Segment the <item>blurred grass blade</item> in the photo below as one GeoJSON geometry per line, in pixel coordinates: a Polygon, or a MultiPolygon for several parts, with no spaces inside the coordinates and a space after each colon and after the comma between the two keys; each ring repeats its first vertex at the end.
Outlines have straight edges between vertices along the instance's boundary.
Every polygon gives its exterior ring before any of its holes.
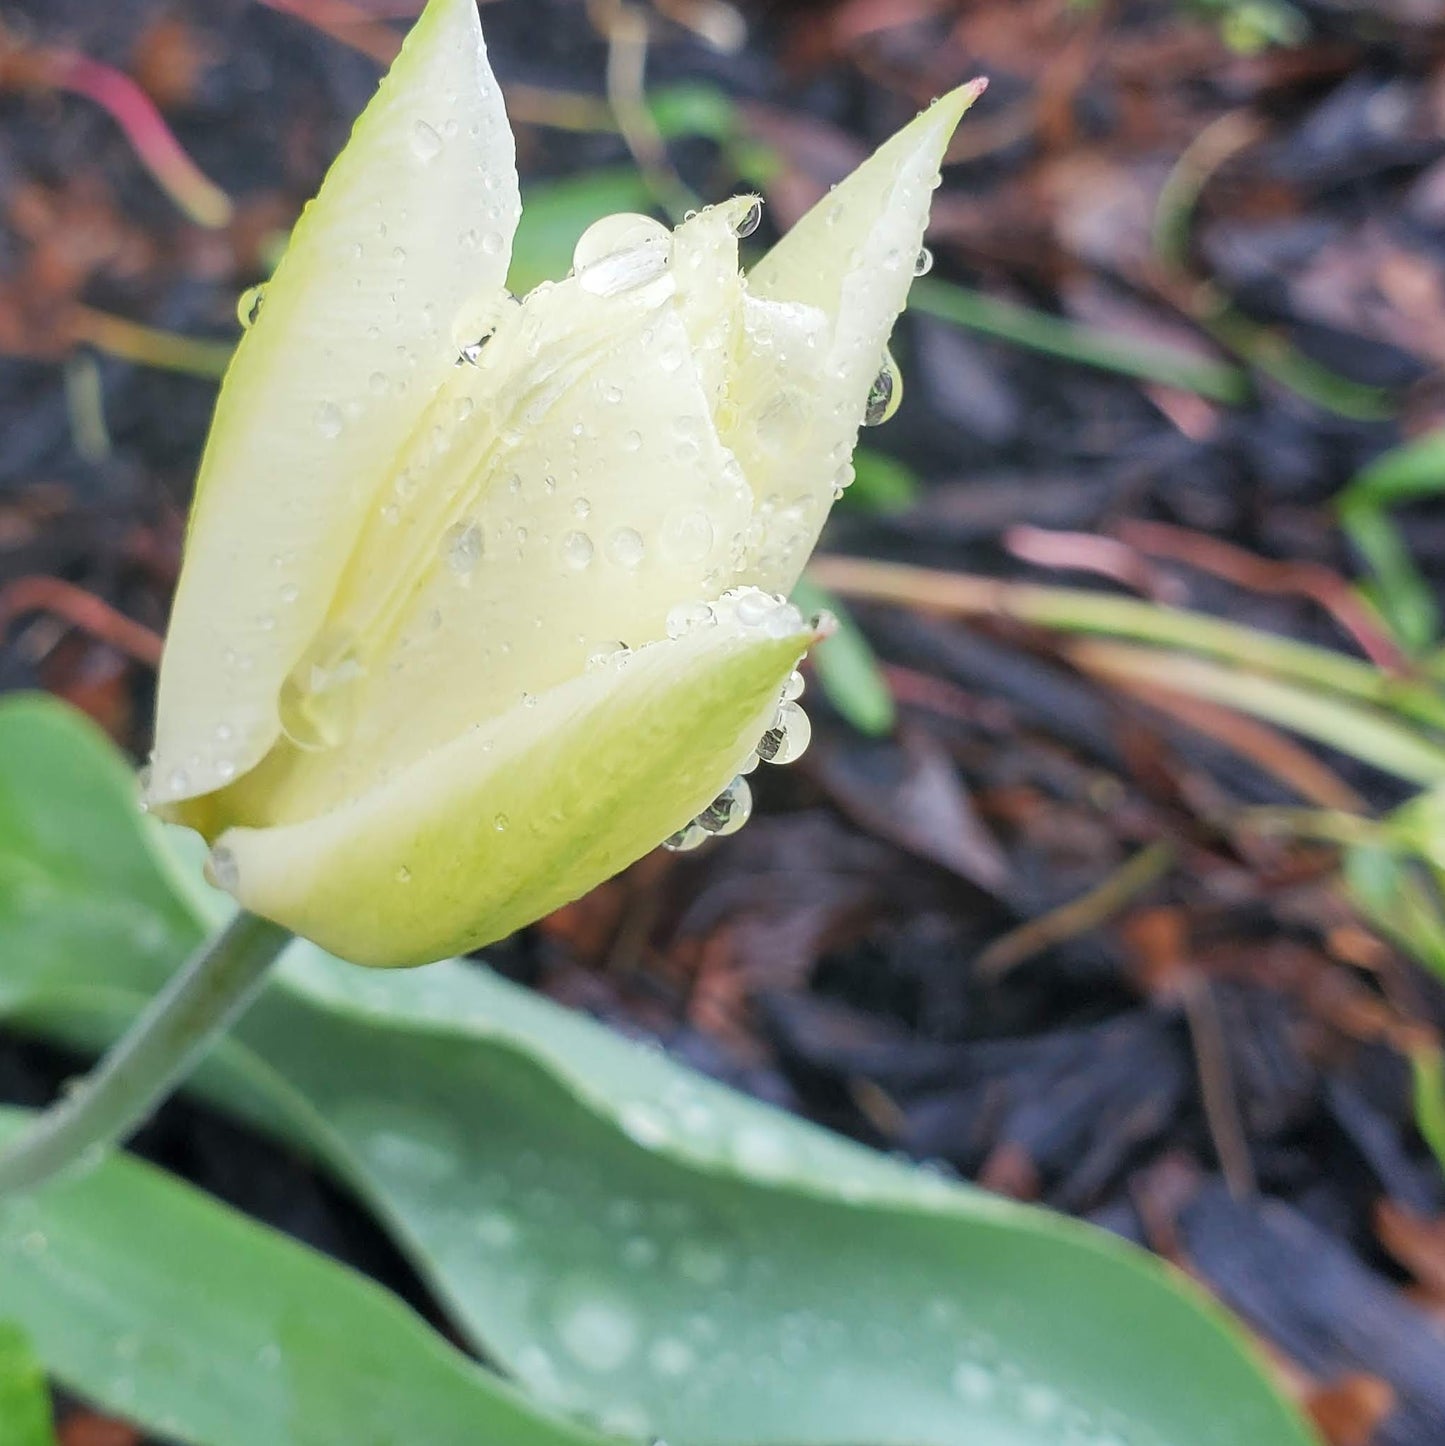
{"type": "Polygon", "coordinates": [[[1373,600],[1391,624],[1403,646],[1415,654],[1425,651],[1438,639],[1440,628],[1440,608],[1434,593],[1417,568],[1397,524],[1388,516],[1391,507],[1445,495],[1445,433],[1443,429],[1389,452],[1366,468],[1341,494],[1337,504],[1341,525],[1374,573],[1373,600]]]}
{"type": "Polygon", "coordinates": [[[1422,1045],[1411,1052],[1414,1115],[1418,1130],[1441,1166],[1445,1171],[1445,1057],[1437,1045],[1422,1045]]]}
{"type": "Polygon", "coordinates": [[[43,1369],[25,1332],[11,1320],[0,1320],[0,1446],[56,1446],[49,1392],[43,1369]]]}
{"type": "MultiPolygon", "coordinates": [[[[461,1331],[547,1405],[583,1413],[623,1437],[663,1437],[673,1446],[1058,1446],[1066,1438],[1303,1446],[1314,1438],[1274,1389],[1245,1337],[1191,1283],[1105,1232],[938,1179],[738,1095],[475,967],[455,960],[412,972],[356,970],[300,944],[237,1032],[196,1079],[208,1097],[318,1156],[368,1204],[435,1290],[461,1331]]],[[[83,719],[52,702],[26,699],[0,706],[0,924],[6,943],[0,1011],[14,1023],[92,1049],[118,1032],[203,927],[139,832],[130,779],[113,751],[83,719]]],[[[151,1205],[156,1177],[126,1165],[124,1193],[145,1216],[151,1253],[132,1257],[133,1289],[160,1293],[177,1321],[191,1296],[213,1310],[180,1260],[202,1259],[151,1205]]],[[[296,1311],[346,1322],[345,1339],[370,1350],[364,1293],[312,1307],[308,1273],[298,1270],[296,1311]]],[[[446,1416],[400,1433],[336,1431],[311,1443],[449,1441],[446,1416]]],[[[89,1210],[65,1238],[77,1253],[130,1219],[113,1208],[89,1210]]],[[[64,1352],[77,1301],[54,1295],[41,1342],[48,1359],[64,1352]]],[[[419,1401],[438,1414],[460,1396],[451,1356],[419,1401]]],[[[382,1377],[413,1344],[393,1326],[366,1356],[382,1377]]],[[[469,1440],[526,1443],[478,1418],[469,1440]]],[[[285,1440],[260,1431],[245,1446],[285,1440]]]]}
{"type": "Polygon", "coordinates": [[[1445,783],[1445,747],[1421,735],[1387,713],[1277,679],[1264,677],[1231,665],[1128,644],[1086,640],[1071,647],[1069,656],[1088,670],[1115,680],[1134,680],[1220,703],[1289,729],[1400,778],[1425,785],[1445,783]]]}
{"type": "Polygon", "coordinates": [[[1416,567],[1400,530],[1386,512],[1362,503],[1342,501],[1339,508],[1340,524],[1374,577],[1363,589],[1369,601],[1383,617],[1397,643],[1409,654],[1417,655],[1427,650],[1439,635],[1440,611],[1432,590],[1416,567]]]}
{"type": "Polygon", "coordinates": [[[910,308],[1050,356],[1150,382],[1189,391],[1227,405],[1244,405],[1253,393],[1248,375],[1238,367],[1205,359],[1174,347],[1111,335],[1079,325],[1066,319],[934,279],[916,281],[909,297],[910,308]]]}
{"type": "Polygon", "coordinates": [[[1347,848],[1343,857],[1343,879],[1349,901],[1379,933],[1445,980],[1445,918],[1429,884],[1425,882],[1412,860],[1378,844],[1362,844],[1347,848]]]}
{"type": "Polygon", "coordinates": [[[881,737],[890,733],[896,724],[896,705],[870,643],[839,600],[805,576],[793,588],[792,600],[806,616],[827,610],[838,620],[837,632],[811,650],[811,665],[820,686],[838,713],[864,736],[881,737]]]}
{"type": "Polygon", "coordinates": [[[1445,730],[1445,693],[1428,681],[1386,672],[1367,660],[1195,611],[1151,603],[1113,593],[1005,582],[993,578],[838,555],[816,556],[809,569],[813,580],[843,596],[906,606],[934,615],[965,618],[995,615],[1062,632],[1127,638],[1217,658],[1237,669],[1248,668],[1314,689],[1371,704],[1436,730],[1445,730]]]}
{"type": "MultiPolygon", "coordinates": [[[[514,1446],[600,1446],[595,1437],[535,1413],[498,1379],[464,1357],[396,1298],[365,1278],[140,1162],[114,1156],[87,1173],[0,1203],[0,1302],[21,1323],[48,1368],[71,1390],[168,1438],[214,1446],[422,1446],[468,1446],[487,1440],[514,1446]]],[[[22,1111],[0,1110],[0,1142],[18,1133],[29,1119],[22,1111]]],[[[47,1437],[6,1435],[13,1417],[0,1413],[0,1440],[6,1446],[39,1446],[47,1437]]],[[[9,1404],[0,1376],[0,1412],[9,1404]]]]}

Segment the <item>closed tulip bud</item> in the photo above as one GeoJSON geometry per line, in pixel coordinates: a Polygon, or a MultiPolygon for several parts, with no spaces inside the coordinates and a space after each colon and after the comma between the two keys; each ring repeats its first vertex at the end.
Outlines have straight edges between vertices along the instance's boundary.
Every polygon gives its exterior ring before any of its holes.
{"type": "Polygon", "coordinates": [[[851,467],[857,428],[889,407],[888,333],[907,296],[944,147],[976,86],[937,102],[831,193],[743,280],[736,253],[761,204],[749,196],[706,209],[672,230],[643,215],[610,216],[578,239],[571,276],[516,300],[504,288],[520,205],[513,143],[472,0],[432,0],[296,229],[271,282],[242,306],[248,325],[223,384],[204,457],[161,674],[149,806],[210,840],[212,876],[245,906],[361,964],[414,964],[490,942],[575,897],[666,839],[683,847],[747,817],[746,771],[757,757],[785,762],[807,739],[790,674],[822,629],[784,602],[851,467]]]}

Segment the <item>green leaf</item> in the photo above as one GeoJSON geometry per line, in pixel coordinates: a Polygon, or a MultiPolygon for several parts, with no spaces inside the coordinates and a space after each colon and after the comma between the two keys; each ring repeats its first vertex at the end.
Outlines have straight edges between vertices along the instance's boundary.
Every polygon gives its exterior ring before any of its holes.
{"type": "MultiPolygon", "coordinates": [[[[456,960],[403,974],[356,970],[298,945],[275,983],[196,1082],[210,1097],[318,1155],[367,1202],[429,1281],[461,1330],[545,1403],[582,1412],[622,1435],[662,1435],[674,1446],[785,1442],[796,1446],[1057,1446],[1065,1440],[1304,1446],[1311,1434],[1275,1391],[1240,1331],[1195,1286],[1127,1245],[1086,1226],[948,1183],[734,1094],[476,968],[456,960]]],[[[118,761],[87,724],[54,704],[28,699],[0,708],[0,928],[25,947],[7,949],[0,1013],[60,1038],[94,1044],[115,1033],[179,955],[177,909],[159,876],[144,890],[150,909],[116,897],[107,841],[129,823],[130,786],[118,761]],[[97,815],[58,866],[30,846],[54,809],[97,815]],[[108,948],[114,926],[154,918],[154,954],[108,948]],[[73,916],[84,900],[90,937],[73,916]]]]}
{"type": "Polygon", "coordinates": [[[819,683],[836,710],[860,732],[869,737],[887,736],[896,724],[896,706],[890,689],[870,644],[839,599],[804,576],[793,588],[792,600],[807,615],[827,610],[837,621],[837,631],[811,651],[812,665],[819,683]]]}
{"type": "MultiPolygon", "coordinates": [[[[78,1393],[166,1435],[211,1446],[447,1446],[493,1441],[518,1446],[597,1446],[595,1437],[537,1414],[508,1387],[457,1351],[395,1298],[369,1280],[140,1162],[113,1156],[87,1172],[0,1204],[0,1302],[22,1325],[53,1373],[78,1393]]],[[[48,1435],[5,1435],[11,1423],[6,1376],[0,1373],[0,1443],[39,1446],[48,1435]]],[[[29,1118],[23,1111],[0,1110],[0,1142],[13,1137],[29,1118]]]]}
{"type": "Polygon", "coordinates": [[[49,1394],[43,1370],[25,1332],[11,1321],[0,1319],[0,1446],[56,1446],[49,1394]]]}

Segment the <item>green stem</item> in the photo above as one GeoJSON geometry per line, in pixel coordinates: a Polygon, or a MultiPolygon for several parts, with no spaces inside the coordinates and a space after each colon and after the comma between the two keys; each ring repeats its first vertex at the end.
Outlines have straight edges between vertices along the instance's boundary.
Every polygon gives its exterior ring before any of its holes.
{"type": "Polygon", "coordinates": [[[13,1147],[0,1155],[0,1197],[34,1189],[69,1167],[94,1158],[107,1147],[124,1139],[146,1118],[254,997],[268,970],[292,938],[287,930],[243,911],[220,933],[201,946],[158,994],[125,1035],[78,1086],[39,1117],[32,1129],[13,1147]]]}

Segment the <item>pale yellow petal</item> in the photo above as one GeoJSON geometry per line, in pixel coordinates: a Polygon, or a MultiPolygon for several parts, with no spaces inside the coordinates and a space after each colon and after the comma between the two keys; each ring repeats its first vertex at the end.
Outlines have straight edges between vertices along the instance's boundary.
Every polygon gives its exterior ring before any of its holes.
{"type": "Polygon", "coordinates": [[[405,456],[392,491],[370,515],[318,644],[314,697],[282,712],[290,740],[225,799],[233,822],[286,822],[327,809],[377,783],[463,731],[581,673],[591,655],[660,640],[675,608],[712,601],[731,584],[749,520],[751,496],[738,466],[717,439],[670,277],[658,289],[603,296],[588,294],[573,280],[548,288],[507,313],[473,366],[458,367],[405,456]]]}
{"type": "Polygon", "coordinates": [[[432,0],[294,234],[225,378],[204,460],[161,677],[152,803],[204,795],[250,769],[276,741],[280,685],[319,626],[361,525],[424,405],[452,370],[452,317],[467,296],[503,284],[519,207],[512,138],[483,44],[474,0],[432,0]]]}
{"type": "Polygon", "coordinates": [[[769,504],[772,521],[757,537],[744,580],[772,592],[788,592],[801,572],[838,488],[850,481],[849,460],[894,322],[904,306],[922,241],[939,166],[956,125],[983,87],[975,81],[938,100],[817,204],[747,276],[749,292],[760,302],[736,356],[731,397],[738,411],[722,436],[737,453],[760,504],[769,504]],[[793,381],[780,382],[778,358],[783,350],[791,358],[782,369],[793,381]],[[816,316],[826,318],[825,333],[815,336],[816,316]]]}
{"type": "Polygon", "coordinates": [[[782,684],[814,635],[794,617],[781,629],[742,624],[731,610],[718,619],[599,667],[459,737],[349,805],[308,821],[262,829],[233,828],[218,841],[214,871],[240,902],[355,962],[383,966],[419,963],[484,945],[568,902],[635,860],[700,812],[732,779],[776,711],[782,684]]]}

